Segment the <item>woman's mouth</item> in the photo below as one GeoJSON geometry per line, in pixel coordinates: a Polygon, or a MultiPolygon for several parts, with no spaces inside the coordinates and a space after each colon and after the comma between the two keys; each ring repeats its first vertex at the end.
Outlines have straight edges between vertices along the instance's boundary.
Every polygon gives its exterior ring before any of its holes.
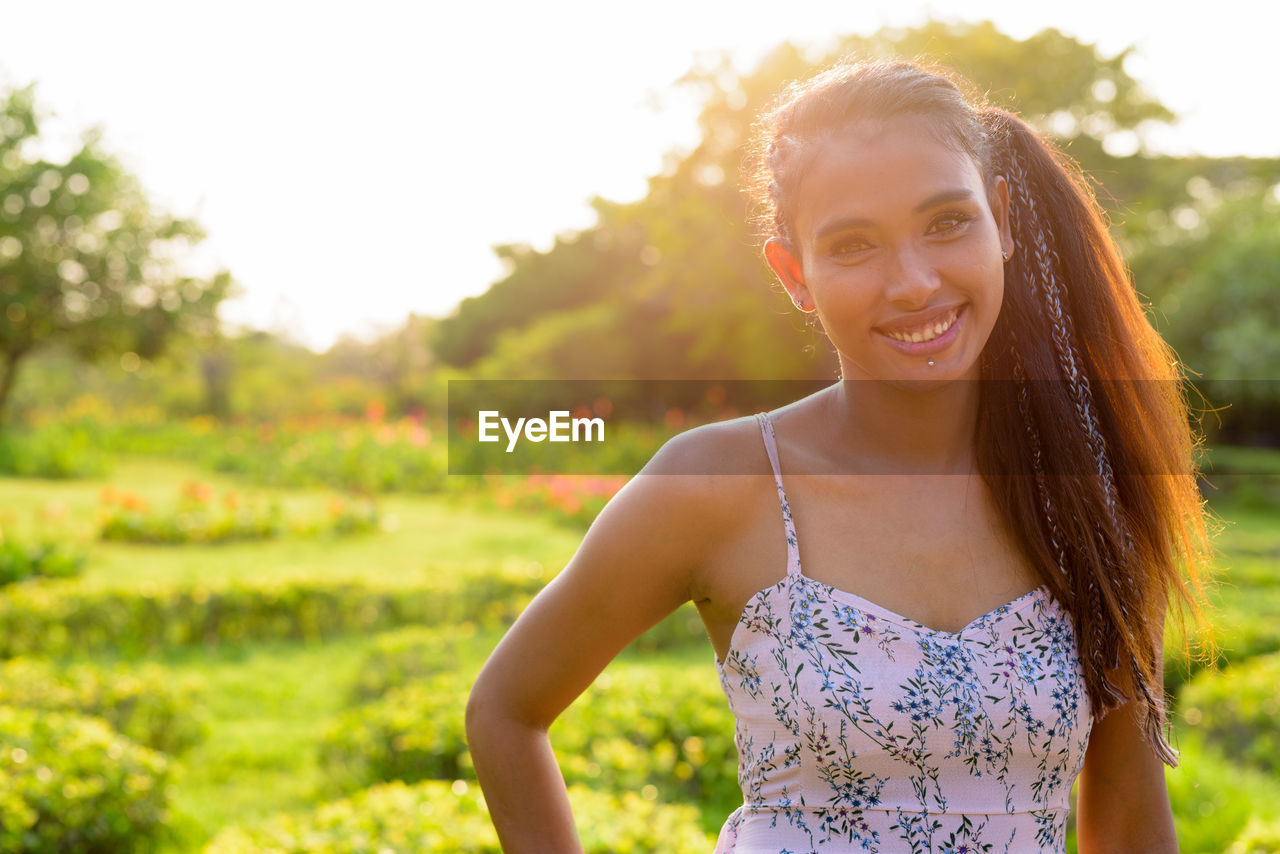
{"type": "Polygon", "coordinates": [[[896,348],[912,354],[929,354],[945,348],[956,336],[960,318],[963,312],[963,306],[957,306],[944,314],[916,326],[898,326],[891,328],[882,327],[878,331],[893,342],[896,348]]]}

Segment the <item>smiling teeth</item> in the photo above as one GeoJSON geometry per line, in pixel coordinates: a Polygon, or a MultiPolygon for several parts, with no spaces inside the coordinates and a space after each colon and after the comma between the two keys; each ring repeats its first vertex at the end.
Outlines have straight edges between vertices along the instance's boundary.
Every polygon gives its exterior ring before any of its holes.
{"type": "Polygon", "coordinates": [[[933,340],[949,330],[958,317],[958,312],[953,311],[942,320],[930,326],[923,327],[909,331],[896,331],[886,330],[885,334],[896,340],[909,343],[921,343],[933,340]]]}

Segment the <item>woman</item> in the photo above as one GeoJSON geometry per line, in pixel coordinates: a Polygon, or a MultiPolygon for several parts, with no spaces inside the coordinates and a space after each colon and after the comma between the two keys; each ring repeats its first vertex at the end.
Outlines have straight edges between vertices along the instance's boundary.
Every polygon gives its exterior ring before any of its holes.
{"type": "Polygon", "coordinates": [[[775,411],[691,430],[671,440],[602,512],[568,566],[530,605],[495,651],[474,687],[467,718],[472,754],[499,835],[508,852],[579,850],[563,784],[546,736],[548,726],[626,644],[686,600],[700,609],[735,717],[744,805],[725,822],[717,852],[1063,851],[1071,787],[1078,774],[1079,851],[1177,851],[1162,765],[1175,759],[1166,739],[1160,651],[1166,603],[1185,594],[1205,539],[1201,505],[1191,477],[1191,444],[1171,353],[1146,321],[1092,198],[1062,157],[1018,118],[967,99],[947,75],[907,63],[843,64],[787,91],[759,128],[757,179],[767,232],[765,258],[801,311],[815,314],[839,355],[842,382],[775,411]]]}

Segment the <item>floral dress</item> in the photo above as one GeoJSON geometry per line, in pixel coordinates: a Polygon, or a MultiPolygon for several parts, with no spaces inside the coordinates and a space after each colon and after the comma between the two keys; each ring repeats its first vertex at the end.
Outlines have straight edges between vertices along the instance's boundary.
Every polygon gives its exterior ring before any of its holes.
{"type": "Polygon", "coordinates": [[[788,566],[784,579],[752,597],[743,611],[724,661],[716,664],[735,719],[743,805],[731,814],[720,833],[716,854],[801,854],[805,852],[1052,852],[1063,853],[1071,787],[1082,766],[1092,721],[1070,617],[1042,586],[975,619],[957,633],[933,630],[865,599],[804,576],[770,422],[763,413],[758,417],[777,484],[787,536],[788,566]]]}

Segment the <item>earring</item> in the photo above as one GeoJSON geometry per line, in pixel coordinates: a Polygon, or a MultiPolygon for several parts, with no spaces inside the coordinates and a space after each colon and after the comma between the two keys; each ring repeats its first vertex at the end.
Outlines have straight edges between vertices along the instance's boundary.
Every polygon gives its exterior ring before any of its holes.
{"type": "Polygon", "coordinates": [[[794,299],[793,303],[798,310],[806,312],[812,309],[806,305],[805,300],[799,299],[794,299]]]}
{"type": "Polygon", "coordinates": [[[1006,262],[1008,261],[1010,257],[1008,252],[1004,250],[1002,250],[1002,259],[1006,262]]]}

